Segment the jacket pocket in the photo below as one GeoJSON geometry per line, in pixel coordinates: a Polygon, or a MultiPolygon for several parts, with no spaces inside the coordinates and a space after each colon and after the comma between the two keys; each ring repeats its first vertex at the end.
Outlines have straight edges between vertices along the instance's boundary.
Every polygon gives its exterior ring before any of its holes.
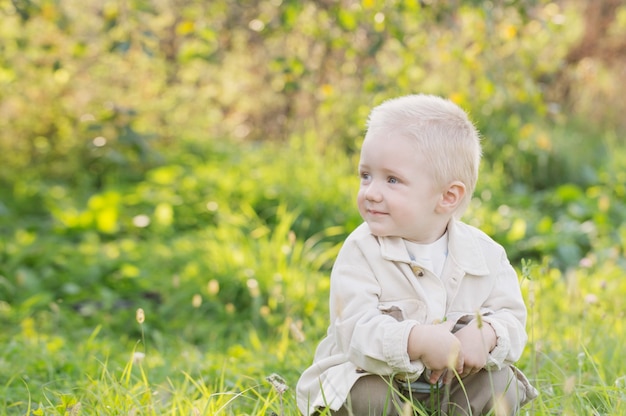
{"type": "Polygon", "coordinates": [[[381,313],[392,317],[400,322],[409,319],[424,323],[426,319],[427,312],[425,303],[415,299],[408,299],[406,300],[402,300],[390,302],[383,302],[379,304],[378,308],[381,313]]]}

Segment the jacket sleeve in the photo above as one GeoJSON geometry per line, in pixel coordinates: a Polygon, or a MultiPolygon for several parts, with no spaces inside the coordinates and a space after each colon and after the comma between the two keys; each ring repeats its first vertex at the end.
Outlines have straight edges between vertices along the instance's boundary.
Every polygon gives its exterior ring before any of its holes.
{"type": "Polygon", "coordinates": [[[374,374],[389,375],[400,373],[405,374],[410,378],[419,376],[425,367],[420,361],[410,361],[407,350],[409,333],[417,322],[409,319],[400,321],[389,315],[382,313],[379,307],[379,301],[382,289],[378,279],[368,264],[366,257],[357,244],[353,243],[344,245],[331,274],[330,302],[332,329],[338,347],[354,365],[363,370],[374,374]]]}
{"type": "Polygon", "coordinates": [[[503,251],[495,271],[495,280],[493,290],[481,309],[480,313],[482,320],[492,326],[497,338],[496,347],[491,351],[487,366],[495,366],[499,368],[506,364],[511,364],[519,360],[527,341],[527,336],[525,328],[527,313],[520,287],[517,274],[503,251]]]}

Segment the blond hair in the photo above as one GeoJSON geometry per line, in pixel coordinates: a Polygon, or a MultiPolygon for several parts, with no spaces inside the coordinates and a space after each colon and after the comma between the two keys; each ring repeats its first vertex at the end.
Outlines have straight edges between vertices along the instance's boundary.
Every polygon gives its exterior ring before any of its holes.
{"type": "Polygon", "coordinates": [[[404,96],[386,101],[373,109],[368,120],[366,138],[371,135],[382,135],[403,134],[415,139],[417,148],[422,154],[430,165],[436,186],[444,187],[454,181],[460,181],[466,186],[466,192],[454,216],[460,216],[468,207],[477,182],[481,155],[480,135],[465,111],[449,100],[432,95],[419,94],[404,96]]]}

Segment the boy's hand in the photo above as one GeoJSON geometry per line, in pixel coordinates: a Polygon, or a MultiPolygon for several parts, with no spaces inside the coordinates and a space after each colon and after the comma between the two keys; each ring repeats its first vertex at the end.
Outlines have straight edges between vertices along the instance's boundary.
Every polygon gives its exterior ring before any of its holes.
{"type": "Polygon", "coordinates": [[[409,357],[413,360],[420,359],[427,368],[431,370],[429,381],[434,384],[444,375],[444,383],[449,383],[455,374],[447,369],[454,370],[460,373],[463,369],[463,357],[460,353],[461,349],[461,342],[455,335],[451,333],[451,323],[444,323],[433,325],[416,325],[411,331],[409,336],[408,347],[409,357]]]}
{"type": "Polygon", "coordinates": [[[497,339],[496,334],[492,326],[484,322],[480,328],[477,321],[473,321],[458,331],[454,334],[460,342],[461,346],[461,354],[463,358],[463,367],[459,374],[463,377],[476,373],[482,369],[486,365],[489,353],[495,347],[497,339]]]}

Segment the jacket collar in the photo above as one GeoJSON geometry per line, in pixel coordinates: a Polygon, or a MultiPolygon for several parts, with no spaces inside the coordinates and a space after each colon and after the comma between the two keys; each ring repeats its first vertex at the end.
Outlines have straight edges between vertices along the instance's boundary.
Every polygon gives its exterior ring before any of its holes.
{"type": "MultiPolygon", "coordinates": [[[[452,218],[448,224],[449,241],[448,239],[448,261],[452,261],[466,273],[479,276],[488,274],[489,272],[486,261],[483,254],[476,236],[470,227],[455,220],[452,218]]],[[[405,240],[399,237],[378,237],[382,257],[386,260],[401,262],[409,264],[412,262],[406,246],[405,240]]]]}

